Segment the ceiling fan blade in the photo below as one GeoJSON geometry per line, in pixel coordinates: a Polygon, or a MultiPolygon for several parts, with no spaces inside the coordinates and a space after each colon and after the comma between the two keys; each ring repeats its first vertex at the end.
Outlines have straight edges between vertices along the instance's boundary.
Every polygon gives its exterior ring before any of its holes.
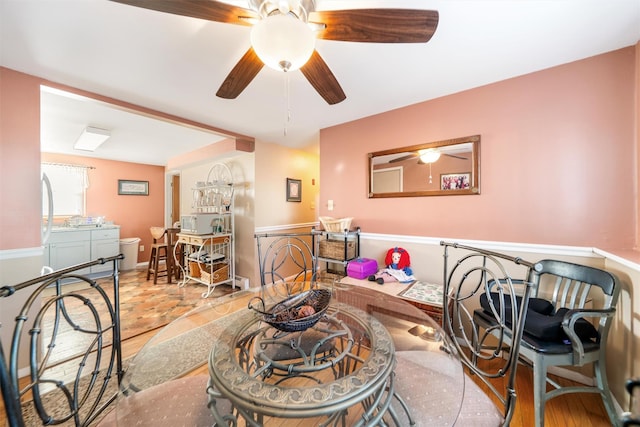
{"type": "Polygon", "coordinates": [[[451,154],[444,153],[444,155],[458,159],[464,160],[468,160],[468,158],[464,157],[451,154]]]}
{"type": "Polygon", "coordinates": [[[411,154],[396,158],[390,160],[388,163],[392,163],[404,161],[415,157],[419,155],[416,152],[415,154],[411,154]]]}
{"type": "Polygon", "coordinates": [[[258,57],[252,47],[249,49],[234,67],[223,82],[216,94],[219,97],[227,99],[235,99],[248,85],[256,76],[258,73],[264,66],[263,62],[258,57]]]}
{"type": "Polygon", "coordinates": [[[206,1],[200,0],[110,0],[115,2],[147,9],[201,19],[218,22],[235,24],[248,26],[252,24],[241,17],[258,18],[257,14],[251,10],[234,6],[213,0],[206,1]]]}
{"type": "Polygon", "coordinates": [[[318,11],[310,13],[309,21],[325,24],[326,28],[317,32],[317,38],[331,40],[357,42],[388,43],[420,43],[429,41],[433,35],[437,27],[439,19],[439,12],[430,10],[396,9],[354,9],[350,10],[340,10],[318,11]]]}
{"type": "Polygon", "coordinates": [[[300,68],[302,73],[316,90],[328,104],[333,105],[343,101],[346,97],[340,85],[326,63],[315,49],[307,64],[300,68]]]}

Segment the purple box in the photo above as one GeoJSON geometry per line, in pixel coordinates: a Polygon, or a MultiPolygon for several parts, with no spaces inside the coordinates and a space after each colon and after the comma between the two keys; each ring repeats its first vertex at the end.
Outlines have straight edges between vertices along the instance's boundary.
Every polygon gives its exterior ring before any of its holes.
{"type": "Polygon", "coordinates": [[[363,258],[358,258],[351,261],[347,263],[347,276],[358,279],[364,279],[371,275],[375,274],[378,270],[378,266],[377,261],[373,259],[363,258]]]}

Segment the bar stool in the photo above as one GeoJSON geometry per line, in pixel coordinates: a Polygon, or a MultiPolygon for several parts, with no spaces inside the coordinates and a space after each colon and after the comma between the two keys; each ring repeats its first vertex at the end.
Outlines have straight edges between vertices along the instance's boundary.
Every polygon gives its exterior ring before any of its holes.
{"type": "Polygon", "coordinates": [[[168,248],[168,255],[169,259],[175,279],[178,280],[181,278],[181,273],[184,266],[184,251],[183,244],[178,242],[178,238],[177,234],[180,232],[180,228],[173,227],[166,230],[166,240],[168,248]]]}
{"type": "Polygon", "coordinates": [[[158,277],[168,276],[168,283],[172,283],[172,268],[171,259],[172,255],[169,255],[169,248],[167,242],[163,239],[167,231],[162,227],[150,227],[150,231],[153,238],[153,243],[151,246],[151,251],[147,271],[147,279],[148,281],[153,273],[153,283],[157,284],[158,277]]]}

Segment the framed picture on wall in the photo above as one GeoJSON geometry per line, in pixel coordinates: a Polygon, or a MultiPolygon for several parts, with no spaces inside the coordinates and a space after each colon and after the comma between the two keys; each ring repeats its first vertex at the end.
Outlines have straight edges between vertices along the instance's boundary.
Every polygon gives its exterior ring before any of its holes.
{"type": "Polygon", "coordinates": [[[456,190],[469,189],[470,187],[471,173],[454,173],[452,174],[441,174],[440,178],[441,190],[456,190]]]}
{"type": "Polygon", "coordinates": [[[286,200],[289,202],[301,202],[301,193],[302,187],[300,179],[286,178],[286,200]]]}
{"type": "Polygon", "coordinates": [[[149,181],[125,180],[118,180],[118,195],[138,195],[149,196],[149,181]]]}

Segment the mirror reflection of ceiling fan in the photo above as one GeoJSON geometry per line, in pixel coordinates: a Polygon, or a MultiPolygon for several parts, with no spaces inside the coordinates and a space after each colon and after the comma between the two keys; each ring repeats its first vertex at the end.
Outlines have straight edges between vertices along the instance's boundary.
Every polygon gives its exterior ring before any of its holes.
{"type": "Polygon", "coordinates": [[[454,154],[447,153],[442,151],[435,148],[431,148],[424,150],[420,150],[413,153],[392,159],[390,159],[388,163],[393,163],[400,162],[417,157],[418,157],[418,164],[426,164],[433,163],[438,160],[441,155],[467,161],[470,158],[454,154]]]}
{"type": "Polygon", "coordinates": [[[314,0],[248,0],[248,9],[214,0],[111,0],[116,2],[148,9],[212,21],[253,27],[251,33],[251,46],[227,76],[216,94],[220,98],[234,99],[245,89],[265,65],[284,72],[300,69],[302,73],[320,95],[330,106],[345,100],[346,96],[336,78],[315,48],[315,39],[339,41],[373,43],[424,43],[429,41],[437,28],[439,17],[438,11],[390,8],[355,9],[316,11],[314,0]]]}

